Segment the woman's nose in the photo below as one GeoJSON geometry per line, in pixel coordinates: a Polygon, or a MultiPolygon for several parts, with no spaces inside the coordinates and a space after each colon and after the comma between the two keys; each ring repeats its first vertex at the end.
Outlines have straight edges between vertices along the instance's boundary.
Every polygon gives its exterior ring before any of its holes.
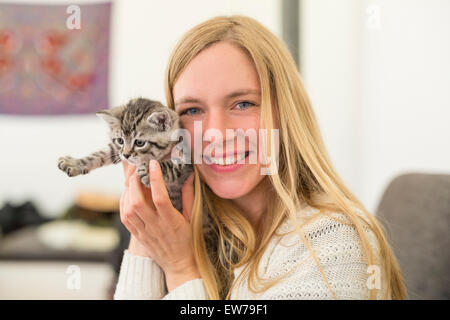
{"type": "Polygon", "coordinates": [[[205,133],[209,131],[209,134],[214,134],[215,132],[219,132],[221,133],[223,138],[225,138],[226,133],[226,129],[231,129],[229,121],[227,121],[227,118],[225,114],[222,110],[218,111],[214,111],[210,112],[206,119],[203,123],[204,128],[203,129],[205,133]]]}

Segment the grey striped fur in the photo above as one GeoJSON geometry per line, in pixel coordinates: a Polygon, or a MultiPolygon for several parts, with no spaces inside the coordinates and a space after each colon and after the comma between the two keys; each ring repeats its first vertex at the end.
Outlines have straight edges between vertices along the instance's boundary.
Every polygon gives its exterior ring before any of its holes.
{"type": "Polygon", "coordinates": [[[181,212],[182,208],[181,197],[181,187],[186,179],[193,171],[192,165],[181,161],[174,162],[170,159],[161,160],[171,152],[173,146],[179,142],[170,140],[173,131],[179,129],[179,119],[177,113],[157,101],[141,98],[130,100],[126,105],[100,111],[95,113],[107,122],[110,128],[110,137],[111,141],[106,148],[97,151],[83,158],[78,159],[70,156],[60,157],[58,161],[58,168],[71,177],[88,173],[97,168],[112,164],[116,164],[124,160],[136,166],[136,172],[145,186],[149,187],[149,163],[151,159],[159,161],[171,201],[175,208],[181,212]],[[145,143],[138,147],[137,143],[145,143]],[[128,159],[123,155],[129,155],[128,159]]]}

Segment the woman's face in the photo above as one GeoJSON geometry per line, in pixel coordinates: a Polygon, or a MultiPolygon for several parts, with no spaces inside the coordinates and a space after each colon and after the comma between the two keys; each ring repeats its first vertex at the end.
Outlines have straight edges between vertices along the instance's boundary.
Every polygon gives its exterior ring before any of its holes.
{"type": "MultiPolygon", "coordinates": [[[[257,135],[259,134],[261,96],[259,78],[252,60],[239,48],[227,42],[219,42],[199,53],[188,65],[178,78],[174,85],[173,92],[176,112],[179,114],[182,127],[189,131],[191,139],[191,152],[194,163],[201,161],[197,166],[201,176],[215,194],[222,198],[229,199],[235,199],[245,196],[255,188],[265,176],[260,173],[260,165],[255,146],[255,140],[248,135],[244,138],[245,143],[238,143],[237,133],[236,129],[242,129],[244,133],[249,129],[257,135]],[[194,123],[202,127],[194,132],[194,123]],[[233,134],[227,136],[226,129],[231,129],[233,134]],[[195,138],[196,132],[202,135],[195,138]],[[200,142],[196,147],[195,139],[200,142]],[[244,160],[240,159],[247,156],[244,160]]],[[[260,143],[257,138],[256,146],[260,143]]]]}

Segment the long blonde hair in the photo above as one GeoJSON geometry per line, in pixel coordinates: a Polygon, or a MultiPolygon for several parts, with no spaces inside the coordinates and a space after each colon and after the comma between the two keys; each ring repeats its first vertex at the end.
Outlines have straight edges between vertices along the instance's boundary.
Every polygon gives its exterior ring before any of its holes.
{"type": "MultiPolygon", "coordinates": [[[[278,172],[268,176],[273,192],[257,233],[236,206],[231,201],[218,198],[199,177],[199,172],[195,168],[195,194],[191,221],[195,258],[210,299],[230,298],[231,289],[236,282],[232,276],[234,268],[244,265],[249,268],[249,285],[255,292],[259,278],[257,267],[265,248],[277,229],[285,219],[290,219],[318,265],[328,287],[335,297],[317,258],[298,224],[298,208],[305,203],[316,208],[323,214],[334,212],[344,213],[359,234],[368,265],[375,265],[375,258],[363,227],[369,227],[378,240],[382,274],[387,285],[383,298],[405,299],[406,294],[401,271],[384,233],[384,229],[374,216],[370,214],[344,184],[333,167],[320,134],[315,115],[293,58],[283,42],[254,19],[239,15],[214,17],[196,26],[185,34],[174,48],[166,70],[165,83],[166,99],[169,107],[174,109],[173,89],[175,81],[192,59],[204,49],[220,41],[227,41],[241,48],[253,61],[259,76],[261,88],[261,127],[272,132],[274,119],[278,125],[280,138],[278,172]],[[203,227],[203,214],[209,213],[216,229],[217,247],[213,255],[207,248],[203,227]],[[359,209],[360,215],[355,212],[355,208],[359,209]]],[[[370,296],[373,300],[376,296],[376,289],[370,289],[370,296]]]]}

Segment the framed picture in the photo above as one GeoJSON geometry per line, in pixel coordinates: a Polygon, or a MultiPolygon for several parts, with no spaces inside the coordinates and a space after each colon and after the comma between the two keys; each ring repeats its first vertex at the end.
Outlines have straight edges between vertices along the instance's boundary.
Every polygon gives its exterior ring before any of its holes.
{"type": "Polygon", "coordinates": [[[0,4],[0,114],[32,115],[82,114],[94,112],[100,108],[108,106],[108,72],[111,2],[96,4],[74,5],[58,5],[0,4]]]}

